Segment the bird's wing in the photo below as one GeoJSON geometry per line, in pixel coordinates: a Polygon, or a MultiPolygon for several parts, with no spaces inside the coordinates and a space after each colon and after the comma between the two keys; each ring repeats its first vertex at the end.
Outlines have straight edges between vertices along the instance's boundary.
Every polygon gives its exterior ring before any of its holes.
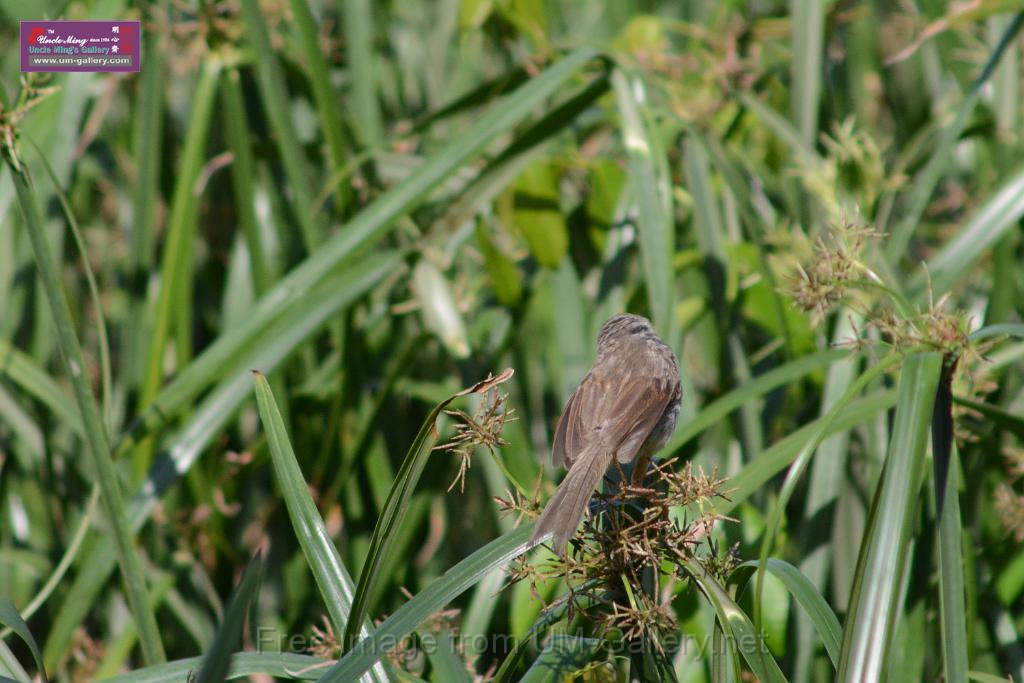
{"type": "Polygon", "coordinates": [[[622,435],[615,451],[619,463],[632,462],[664,413],[673,396],[673,390],[671,381],[657,380],[650,377],[634,378],[622,388],[612,410],[612,417],[619,422],[609,428],[613,433],[622,435]]]}
{"type": "Polygon", "coordinates": [[[576,458],[595,439],[607,440],[608,446],[623,463],[632,461],[660,418],[673,396],[672,381],[657,381],[647,373],[638,373],[628,366],[632,358],[608,361],[609,366],[589,373],[569,400],[557,427],[553,447],[553,457],[556,465],[563,463],[570,468],[576,458]],[[620,367],[611,367],[611,363],[617,363],[620,367]]]}
{"type": "MultiPolygon", "coordinates": [[[[577,389],[566,403],[557,424],[552,449],[552,459],[553,465],[557,468],[566,465],[567,458],[566,435],[569,418],[574,400],[579,393],[579,389],[577,389]]],[[[583,383],[587,378],[585,377],[583,383]]]]}

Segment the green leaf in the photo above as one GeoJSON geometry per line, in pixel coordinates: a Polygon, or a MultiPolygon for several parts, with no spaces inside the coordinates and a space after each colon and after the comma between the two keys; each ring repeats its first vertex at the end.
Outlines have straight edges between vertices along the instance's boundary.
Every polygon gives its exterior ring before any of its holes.
{"type": "Polygon", "coordinates": [[[133,189],[133,215],[131,235],[132,239],[134,276],[141,278],[149,273],[153,262],[153,246],[155,242],[156,209],[160,164],[163,157],[164,145],[153,143],[163,137],[163,114],[165,49],[159,44],[159,33],[153,29],[145,32],[143,40],[150,41],[142,67],[136,105],[136,122],[132,144],[138,170],[133,189]]]}
{"type": "MultiPolygon", "coordinates": [[[[402,257],[394,252],[382,252],[344,271],[333,273],[289,308],[283,316],[273,321],[260,338],[251,342],[235,357],[223,359],[221,367],[213,369],[222,380],[196,407],[177,433],[165,442],[163,452],[136,493],[129,514],[133,530],[141,529],[162,494],[188,472],[200,454],[221,432],[245,401],[252,398],[251,369],[256,368],[267,375],[275,370],[303,343],[319,330],[335,314],[346,307],[399,266],[402,257]]],[[[52,667],[62,657],[75,630],[113,570],[115,554],[112,540],[107,534],[92,540],[95,545],[75,579],[66,599],[61,604],[44,648],[46,663],[52,667]]]]}
{"type": "Polygon", "coordinates": [[[266,378],[258,372],[254,372],[254,386],[260,415],[267,438],[276,480],[301,548],[313,575],[336,632],[343,632],[347,625],[352,598],[353,583],[310,494],[292,447],[283,421],[266,378]]]}
{"type": "MultiPolygon", "coordinates": [[[[805,425],[769,447],[754,460],[743,467],[736,475],[729,479],[728,499],[715,503],[715,511],[726,516],[755,492],[760,490],[775,476],[788,466],[798,455],[801,449],[813,438],[827,418],[823,417],[805,425]]],[[[833,421],[825,434],[826,437],[849,429],[866,421],[895,404],[896,396],[895,391],[882,391],[854,402],[833,421]]]]}
{"type": "Polygon", "coordinates": [[[343,639],[343,651],[349,651],[357,643],[359,627],[366,617],[369,601],[378,583],[383,579],[381,569],[385,562],[391,560],[391,548],[402,525],[416,486],[430,456],[437,433],[435,423],[440,414],[451,402],[460,397],[477,393],[484,393],[511,378],[514,371],[510,367],[495,377],[489,377],[449,397],[434,407],[424,422],[405,456],[374,529],[366,559],[362,568],[343,639]]]}
{"type": "Polygon", "coordinates": [[[97,316],[96,327],[100,359],[101,395],[100,404],[102,409],[101,414],[107,429],[112,429],[111,403],[112,373],[111,369],[110,348],[107,332],[107,325],[96,280],[88,256],[88,249],[80,227],[55,172],[41,150],[33,141],[32,143],[39,155],[39,160],[54,188],[54,192],[58,199],[69,230],[73,237],[87,282],[90,299],[97,316]]]}
{"type": "MultiPolygon", "coordinates": [[[[150,406],[164,382],[165,352],[175,318],[180,308],[191,308],[191,271],[193,244],[198,223],[198,198],[195,191],[197,181],[203,168],[208,133],[216,99],[215,94],[222,66],[218,59],[209,59],[204,65],[196,88],[189,120],[188,134],[177,172],[160,269],[160,286],[146,356],[145,371],[139,398],[139,406],[144,409],[150,406]]],[[[136,481],[143,476],[152,463],[152,443],[144,443],[133,453],[133,467],[136,481]]]]}
{"type": "Polygon", "coordinates": [[[64,362],[68,370],[90,453],[96,470],[96,480],[101,490],[101,497],[116,545],[116,558],[120,564],[128,605],[140,631],[140,641],[147,663],[158,663],[165,658],[153,612],[149,609],[145,580],[135,546],[114,464],[108,435],[89,383],[80,341],[76,333],[67,295],[60,280],[57,264],[45,232],[37,197],[26,167],[17,165],[7,156],[7,165],[10,169],[40,278],[43,284],[64,362]]]}
{"type": "MultiPolygon", "coordinates": [[[[327,144],[332,172],[345,167],[346,159],[344,132],[339,106],[339,97],[331,86],[329,70],[321,44],[318,24],[311,12],[306,0],[291,0],[290,4],[298,37],[297,43],[306,63],[307,73],[320,118],[320,128],[327,144]]],[[[347,196],[344,184],[339,184],[338,189],[339,200],[345,200],[347,196]]]]}
{"type": "Polygon", "coordinates": [[[496,296],[499,302],[506,307],[513,308],[517,306],[522,296],[522,275],[513,261],[508,257],[491,241],[483,222],[478,222],[476,228],[477,243],[484,257],[485,265],[496,296]]]}
{"type": "Polygon", "coordinates": [[[43,663],[43,659],[37,644],[27,625],[12,603],[5,598],[0,597],[0,623],[12,629],[25,643],[28,647],[36,664],[38,672],[44,682],[48,681],[43,663]]]}
{"type": "Polygon", "coordinates": [[[1020,168],[996,190],[995,194],[980,207],[974,215],[942,249],[928,260],[926,269],[918,273],[911,281],[911,287],[921,293],[928,285],[928,277],[936,297],[948,291],[974,266],[984,253],[995,245],[1003,235],[1017,226],[1024,213],[1024,168],[1020,168]]]}
{"type": "Polygon", "coordinates": [[[1024,339],[1024,324],[1014,323],[1000,323],[1002,324],[989,325],[981,328],[972,333],[969,338],[973,342],[977,342],[991,337],[1005,335],[1014,337],[1024,339]]]}
{"type": "Polygon", "coordinates": [[[575,678],[572,674],[586,666],[596,653],[601,645],[601,639],[557,634],[552,636],[524,676],[520,679],[520,683],[560,683],[568,678],[571,680],[575,678]]]}
{"type": "Polygon", "coordinates": [[[266,22],[257,0],[241,0],[241,13],[245,28],[245,36],[253,47],[259,92],[273,132],[273,136],[288,182],[290,191],[295,200],[290,205],[295,214],[307,253],[312,253],[323,241],[323,227],[312,213],[314,189],[313,176],[298,140],[288,107],[290,100],[285,77],[277,56],[271,45],[266,22]]]}
{"type": "Polygon", "coordinates": [[[353,259],[384,235],[401,216],[426,201],[432,191],[450,177],[464,164],[482,152],[492,141],[506,133],[581,70],[597,53],[591,50],[580,50],[570,54],[504,98],[452,143],[433,156],[402,182],[380,196],[265,294],[240,326],[223,334],[169,383],[135,424],[128,438],[119,443],[118,452],[131,445],[132,439],[155,428],[177,414],[191,400],[220,376],[223,366],[260,345],[266,334],[266,329],[290,309],[309,297],[311,289],[322,283],[339,266],[353,259]]]}
{"type": "Polygon", "coordinates": [[[766,644],[748,617],[720,583],[706,571],[700,563],[693,559],[687,559],[683,563],[691,577],[712,606],[729,642],[729,648],[739,653],[747,663],[757,679],[763,683],[780,683],[787,680],[779,668],[777,663],[770,653],[766,644]]]}
{"type": "Polygon", "coordinates": [[[818,131],[819,102],[824,73],[822,69],[826,0],[791,0],[789,4],[792,51],[791,70],[791,110],[793,119],[804,143],[812,147],[815,143],[818,131]]]}
{"type": "Polygon", "coordinates": [[[373,50],[374,42],[373,3],[368,0],[348,0],[341,5],[346,43],[346,55],[350,68],[352,83],[352,114],[358,139],[363,146],[375,149],[383,144],[384,138],[381,109],[378,100],[377,74],[375,67],[379,61],[373,50]]]}
{"type": "Polygon", "coordinates": [[[257,176],[253,153],[250,147],[251,139],[251,130],[246,114],[240,73],[237,68],[231,68],[223,75],[221,95],[225,136],[233,158],[230,170],[235,208],[238,214],[238,221],[244,237],[251,265],[251,277],[255,294],[261,295],[271,286],[272,260],[267,253],[256,212],[256,195],[255,180],[257,176]]]}
{"type": "MultiPolygon", "coordinates": [[[[545,611],[530,627],[523,636],[515,639],[513,647],[506,655],[500,667],[494,676],[493,683],[511,683],[519,663],[536,636],[551,625],[564,618],[570,607],[569,602],[562,602],[545,611]]],[[[587,588],[592,587],[595,582],[591,581],[581,587],[581,593],[587,588]]],[[[590,598],[582,597],[585,605],[591,602],[590,598]]]]}
{"type": "MultiPolygon", "coordinates": [[[[330,661],[317,657],[288,653],[266,652],[237,652],[231,655],[229,668],[223,678],[229,680],[242,678],[249,679],[259,675],[288,680],[316,680],[322,675],[325,666],[330,661]]],[[[203,661],[201,657],[193,657],[144,668],[106,679],[105,683],[180,683],[187,680],[196,673],[203,661]]]]}
{"type": "Polygon", "coordinates": [[[394,612],[368,637],[360,641],[333,667],[320,680],[324,683],[340,683],[353,680],[400,644],[401,640],[434,614],[488,574],[492,569],[501,566],[530,548],[534,524],[529,523],[496,539],[457,564],[394,612]]]}
{"type": "Polygon", "coordinates": [[[877,680],[885,670],[888,652],[900,609],[899,588],[904,576],[911,525],[917,507],[929,427],[943,358],[934,352],[911,355],[904,365],[900,377],[898,398],[891,439],[881,479],[875,493],[865,535],[860,550],[850,603],[847,613],[842,651],[836,681],[877,680]]]}
{"type": "MultiPolygon", "coordinates": [[[[768,571],[782,581],[786,588],[798,602],[810,618],[834,666],[838,664],[841,646],[842,628],[836,615],[814,585],[795,566],[776,558],[769,558],[765,566],[768,571]]],[[[740,565],[729,579],[730,584],[737,583],[744,586],[759,566],[757,561],[747,561],[740,565]]]]}
{"type": "Polygon", "coordinates": [[[559,176],[550,160],[541,159],[525,168],[512,187],[512,224],[523,233],[532,255],[538,263],[549,268],[557,268],[567,254],[569,243],[568,230],[561,210],[560,199],[559,176]]]}
{"type": "Polygon", "coordinates": [[[420,633],[420,644],[430,661],[432,670],[432,680],[441,683],[472,683],[472,678],[455,646],[458,635],[446,628],[442,628],[438,633],[420,633]]]}
{"type": "Polygon", "coordinates": [[[465,358],[469,355],[470,349],[463,317],[459,311],[450,284],[436,265],[423,256],[413,269],[412,286],[417,296],[425,327],[438,337],[452,356],[459,359],[465,358]]]}
{"type": "Polygon", "coordinates": [[[629,77],[617,68],[612,75],[611,80],[621,118],[621,132],[627,156],[631,191],[636,204],[639,235],[640,257],[652,320],[655,326],[671,344],[675,338],[676,322],[673,315],[674,279],[672,260],[675,249],[674,221],[671,211],[671,191],[665,169],[667,165],[661,144],[645,117],[641,101],[644,85],[640,79],[629,77]]]}
{"type": "Polygon", "coordinates": [[[207,653],[203,658],[201,667],[195,683],[216,683],[225,679],[231,664],[232,654],[241,643],[246,615],[255,598],[259,584],[262,567],[262,558],[256,557],[246,569],[225,613],[223,620],[207,653]]]}
{"type": "Polygon", "coordinates": [[[708,428],[718,423],[744,404],[771,391],[776,388],[835,362],[841,362],[845,359],[854,360],[848,351],[833,349],[801,357],[762,374],[740,387],[731,391],[703,408],[690,419],[682,423],[664,449],[666,453],[674,453],[708,428]]]}
{"type": "MultiPolygon", "coordinates": [[[[301,548],[314,577],[335,631],[340,634],[346,630],[355,587],[354,583],[337,550],[311,496],[288,437],[285,426],[266,378],[257,372],[254,381],[258,407],[266,433],[276,478],[301,548]]],[[[389,680],[381,666],[377,666],[367,680],[389,680]]],[[[364,622],[359,630],[362,636],[370,633],[364,622]]]]}
{"type": "MultiPolygon", "coordinates": [[[[803,474],[810,465],[819,445],[824,441],[830,426],[846,408],[848,404],[868,386],[903,359],[903,353],[892,353],[865,372],[850,386],[822,418],[817,421],[818,426],[812,438],[807,441],[791,465],[773,507],[762,538],[759,557],[759,563],[762,568],[766,563],[776,536],[782,524],[787,506],[803,474]]],[[[761,606],[763,597],[763,582],[765,573],[761,570],[758,574],[755,595],[755,623],[761,625],[761,606]]]]}
{"type": "MultiPolygon", "coordinates": [[[[1018,13],[991,54],[982,71],[972,84],[968,95],[960,105],[953,121],[943,130],[926,165],[913,180],[907,192],[909,205],[900,221],[892,227],[886,240],[885,253],[890,263],[894,263],[903,256],[914,232],[917,228],[935,188],[952,163],[953,150],[983,93],[982,87],[994,70],[1002,56],[1013,43],[1013,39],[1024,24],[1024,13],[1018,13]]],[[[935,289],[940,293],[945,292],[949,285],[944,278],[941,284],[936,278],[935,289]]],[[[973,259],[964,258],[965,267],[973,263],[973,259]]],[[[1011,183],[1020,183],[1020,174],[1011,183]]],[[[945,249],[935,259],[949,253],[945,249]]],[[[966,241],[962,246],[969,246],[972,242],[966,241]]],[[[991,229],[986,225],[985,233],[991,229]]]]}
{"type": "Polygon", "coordinates": [[[586,200],[587,215],[592,227],[591,236],[599,250],[603,250],[603,240],[597,241],[598,233],[602,236],[615,222],[616,213],[627,182],[626,172],[618,162],[610,159],[600,158],[593,161],[590,168],[590,190],[586,200]]]}
{"type": "Polygon", "coordinates": [[[978,681],[980,683],[1009,683],[1010,678],[990,674],[976,671],[967,671],[967,678],[974,681],[978,681]]]}
{"type": "Polygon", "coordinates": [[[0,339],[0,376],[11,381],[27,394],[33,396],[49,409],[61,423],[65,424],[78,435],[84,435],[81,417],[73,401],[59,385],[41,368],[37,365],[31,357],[16,348],[6,340],[0,339]]]}

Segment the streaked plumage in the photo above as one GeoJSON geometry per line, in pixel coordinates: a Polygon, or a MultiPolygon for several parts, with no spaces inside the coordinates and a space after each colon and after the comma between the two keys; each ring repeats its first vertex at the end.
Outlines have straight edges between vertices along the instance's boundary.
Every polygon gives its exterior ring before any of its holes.
{"type": "Polygon", "coordinates": [[[648,320],[638,315],[621,314],[604,323],[598,338],[597,359],[565,406],[555,432],[552,455],[554,464],[570,470],[538,520],[534,536],[535,540],[552,531],[555,552],[561,552],[581,521],[594,490],[615,457],[622,465],[637,460],[633,476],[643,476],[651,455],[664,446],[674,430],[679,411],[681,394],[678,367],[674,353],[655,333],[648,320]]]}

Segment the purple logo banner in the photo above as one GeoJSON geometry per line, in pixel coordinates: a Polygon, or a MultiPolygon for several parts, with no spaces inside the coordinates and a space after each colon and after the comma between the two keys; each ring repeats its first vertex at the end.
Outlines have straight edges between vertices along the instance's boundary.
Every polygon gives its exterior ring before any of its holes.
{"type": "Polygon", "coordinates": [[[140,70],[141,40],[141,24],[137,21],[20,21],[21,72],[136,72],[140,70]]]}

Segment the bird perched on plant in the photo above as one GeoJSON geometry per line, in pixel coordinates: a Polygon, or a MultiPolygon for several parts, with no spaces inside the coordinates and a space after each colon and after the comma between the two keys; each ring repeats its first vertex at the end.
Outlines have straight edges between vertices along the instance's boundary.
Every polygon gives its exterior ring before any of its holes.
{"type": "Polygon", "coordinates": [[[647,319],[638,315],[620,314],[609,319],[598,334],[597,359],[566,404],[555,432],[552,455],[554,465],[568,467],[568,473],[540,516],[533,537],[534,542],[553,531],[553,548],[560,554],[582,520],[593,491],[614,459],[623,464],[634,462],[634,481],[642,478],[652,455],[663,447],[674,431],[680,408],[681,389],[677,359],[671,348],[660,339],[647,319]]]}

